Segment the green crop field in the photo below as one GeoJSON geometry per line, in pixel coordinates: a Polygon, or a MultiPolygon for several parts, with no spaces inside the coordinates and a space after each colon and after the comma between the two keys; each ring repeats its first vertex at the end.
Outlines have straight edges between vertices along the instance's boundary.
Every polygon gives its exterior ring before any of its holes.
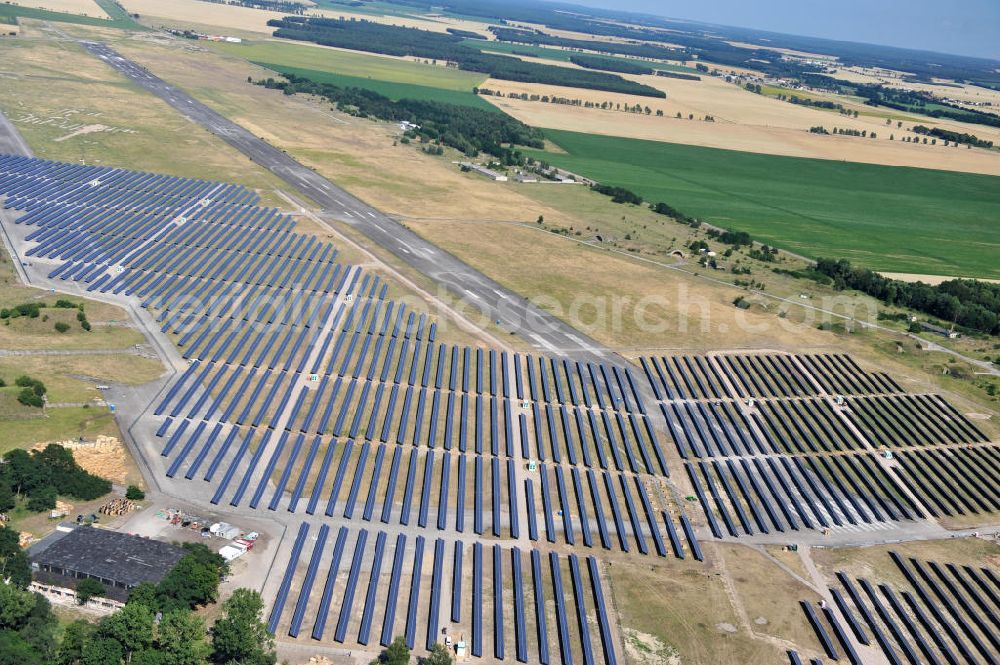
{"type": "Polygon", "coordinates": [[[371,90],[394,100],[406,98],[420,100],[436,101],[475,107],[485,110],[498,112],[497,108],[472,92],[463,92],[418,85],[350,76],[315,70],[291,67],[270,63],[258,62],[254,63],[280,73],[290,74],[322,83],[327,83],[343,87],[355,87],[371,90]]]}
{"type": "Polygon", "coordinates": [[[240,44],[220,43],[205,43],[221,52],[255,62],[271,63],[284,68],[299,68],[358,78],[469,93],[486,79],[486,75],[434,65],[349,51],[276,42],[245,42],[240,44]]]}
{"type": "Polygon", "coordinates": [[[564,150],[566,154],[535,151],[531,154],[561,167],[608,184],[626,187],[652,202],[663,201],[688,214],[722,227],[750,232],[756,239],[811,257],[845,258],[859,265],[894,272],[1000,278],[1000,224],[1000,178],[993,176],[767,155],[545,129],[546,137],[564,150]]]}

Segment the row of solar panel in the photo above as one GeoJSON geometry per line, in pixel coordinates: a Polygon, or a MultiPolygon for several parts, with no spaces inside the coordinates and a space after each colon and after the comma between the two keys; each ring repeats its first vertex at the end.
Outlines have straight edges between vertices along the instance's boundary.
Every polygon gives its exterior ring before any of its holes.
{"type": "Polygon", "coordinates": [[[661,403],[660,408],[679,454],[684,459],[723,456],[769,454],[783,452],[816,452],[864,448],[863,444],[841,421],[828,402],[822,399],[805,399],[759,403],[751,410],[731,401],[661,403]]]}
{"type": "MultiPolygon", "coordinates": [[[[214,183],[182,182],[153,191],[138,189],[119,189],[96,180],[85,183],[73,183],[18,173],[1,175],[10,207],[31,211],[39,207],[70,206],[80,211],[103,210],[129,210],[145,213],[154,213],[178,209],[193,210],[195,206],[206,208],[216,202],[215,196],[228,196],[227,191],[231,186],[214,183]]],[[[224,205],[242,205],[223,201],[224,205]]]]}
{"type": "MultiPolygon", "coordinates": [[[[243,300],[250,298],[256,287],[275,289],[278,296],[287,297],[289,292],[330,292],[330,286],[337,278],[331,271],[345,268],[335,262],[336,252],[330,245],[313,245],[317,255],[322,251],[322,260],[312,260],[267,253],[245,255],[237,252],[214,253],[209,251],[192,252],[190,247],[166,245],[152,233],[149,238],[136,237],[125,241],[115,237],[95,236],[73,230],[62,232],[58,236],[28,250],[27,255],[66,261],[73,267],[53,271],[51,275],[86,283],[91,291],[160,296],[167,294],[171,299],[158,301],[164,307],[172,303],[188,304],[196,291],[207,301],[214,292],[243,287],[239,294],[243,300]],[[170,261],[166,268],[174,272],[162,272],[142,266],[155,261],[170,261]]],[[[162,230],[163,221],[154,220],[150,223],[162,230]]]]}
{"type": "Polygon", "coordinates": [[[834,395],[901,393],[902,389],[889,376],[864,372],[849,356],[838,354],[801,355],[773,354],[737,354],[735,355],[645,357],[639,358],[653,391],[659,400],[778,398],[817,395],[823,392],[834,395]]]}
{"type": "MultiPolygon", "coordinates": [[[[225,251],[243,250],[248,254],[268,253],[304,259],[312,249],[311,245],[323,244],[313,236],[304,236],[289,231],[291,220],[274,208],[229,205],[218,203],[197,204],[149,212],[114,208],[91,208],[71,203],[54,204],[45,200],[19,218],[15,223],[36,227],[27,239],[52,245],[61,233],[69,231],[117,240],[114,246],[107,242],[107,251],[114,251],[120,245],[136,239],[145,240],[155,233],[162,243],[194,249],[225,251]]],[[[106,192],[98,187],[92,195],[99,197],[106,192]]]]}
{"type": "Polygon", "coordinates": [[[1000,451],[994,446],[959,447],[897,452],[894,456],[898,463],[897,472],[902,480],[915,491],[930,513],[936,517],[941,517],[982,513],[1000,512],[1000,451]]]}
{"type": "MultiPolygon", "coordinates": [[[[399,362],[411,367],[409,383],[416,386],[418,368],[422,368],[420,386],[430,386],[433,375],[434,387],[503,396],[540,402],[593,406],[646,413],[636,380],[630,369],[611,365],[574,362],[570,360],[528,356],[478,348],[439,345],[435,359],[434,347],[416,345],[410,354],[401,353],[399,362]]],[[[398,309],[393,324],[393,302],[367,302],[359,309],[356,304],[345,319],[335,343],[330,368],[341,375],[363,376],[366,369],[371,376],[380,358],[381,339],[398,337],[400,331],[405,330],[403,337],[410,338],[415,326],[418,334],[425,322],[423,314],[417,319],[411,311],[404,327],[402,308],[398,309]],[[360,357],[354,353],[360,348],[360,357]]]]}
{"type": "Polygon", "coordinates": [[[730,536],[777,531],[877,523],[905,519],[919,519],[923,516],[897,488],[893,480],[879,465],[877,458],[868,454],[831,456],[774,456],[703,461],[696,463],[685,463],[685,468],[708,519],[711,530],[716,537],[724,537],[719,519],[730,536]]]}
{"type": "Polygon", "coordinates": [[[304,522],[299,529],[268,620],[269,631],[297,638],[311,617],[310,638],[319,641],[332,637],[333,642],[367,645],[376,640],[385,647],[399,633],[410,648],[430,648],[442,640],[443,631],[470,637],[467,646],[472,657],[507,658],[508,636],[513,633],[514,658],[519,662],[574,663],[574,656],[587,665],[601,662],[612,665],[618,661],[597,560],[586,557],[586,578],[578,556],[549,553],[546,567],[543,553],[493,545],[492,553],[479,542],[469,547],[462,542],[436,539],[430,552],[423,537],[417,535],[411,548],[406,535],[397,534],[390,558],[388,534],[379,530],[372,548],[367,530],[361,528],[353,539],[345,526],[332,539],[328,525],[320,526],[311,553],[305,553],[310,526],[304,522]],[[321,594],[314,592],[322,570],[326,571],[321,594]],[[554,622],[548,608],[546,596],[554,602],[554,622]],[[338,575],[348,559],[346,580],[338,575]],[[336,619],[331,636],[327,632],[327,622],[336,619]],[[298,581],[300,561],[305,564],[305,573],[298,581]],[[483,637],[492,631],[492,649],[483,637]],[[288,619],[284,608],[294,599],[288,619]],[[359,589],[365,591],[363,601],[356,599],[359,589]],[[562,582],[568,572],[570,590],[562,582]]]}
{"type": "MultiPolygon", "coordinates": [[[[640,476],[601,474],[601,483],[594,471],[554,466],[539,465],[536,472],[523,472],[523,499],[517,464],[513,461],[409,449],[408,455],[400,446],[351,441],[340,442],[286,432],[275,438],[271,430],[242,432],[202,421],[191,428],[185,419],[170,436],[162,426],[156,435],[166,439],[161,455],[171,459],[166,474],[173,478],[183,471],[185,479],[193,479],[208,462],[203,479],[216,487],[211,502],[218,503],[230,496],[229,503],[236,507],[245,499],[260,466],[260,476],[247,505],[258,508],[272,487],[267,509],[275,510],[284,505],[292,513],[305,501],[307,514],[315,514],[325,499],[325,514],[353,518],[363,500],[361,519],[409,524],[417,497],[417,525],[426,528],[436,514],[436,528],[465,531],[467,514],[471,512],[474,533],[483,534],[488,520],[495,536],[521,537],[521,515],[526,514],[529,539],[538,540],[541,534],[536,514],[541,511],[545,538],[553,543],[560,537],[555,518],[559,516],[563,541],[574,546],[579,533],[585,546],[595,546],[595,530],[602,547],[631,551],[630,538],[643,555],[649,552],[647,538],[652,539],[657,555],[668,556],[654,503],[640,476]],[[405,481],[400,479],[406,457],[405,481]],[[230,489],[242,472],[235,491],[230,489]]],[[[676,553],[679,548],[673,524],[664,516],[665,526],[676,553]]]]}
{"type": "Polygon", "coordinates": [[[6,175],[15,174],[22,176],[53,181],[66,190],[74,185],[88,185],[97,181],[108,188],[143,191],[179,196],[181,192],[192,192],[208,189],[217,189],[214,199],[222,201],[251,205],[257,202],[258,197],[241,186],[129,170],[112,167],[75,164],[14,155],[0,155],[0,174],[6,175]]]}
{"type": "MultiPolygon", "coordinates": [[[[1000,580],[992,569],[907,559],[894,552],[889,553],[907,582],[909,589],[894,589],[887,583],[874,584],[865,578],[853,580],[843,571],[836,573],[842,589],[831,589],[833,600],[858,643],[878,648],[892,665],[930,663],[935,665],[985,662],[996,665],[1000,652],[1000,580]]],[[[862,665],[863,661],[852,646],[845,628],[836,619],[830,607],[824,608],[826,625],[808,602],[802,605],[827,654],[837,660],[842,650],[853,665],[862,665]]]]}
{"type": "Polygon", "coordinates": [[[953,406],[937,395],[905,395],[897,396],[854,397],[847,399],[845,413],[872,444],[883,446],[909,446],[948,443],[959,443],[970,444],[989,440],[977,426],[957,411],[953,406]]]}
{"type": "Polygon", "coordinates": [[[532,404],[530,411],[515,413],[519,407],[506,399],[424,389],[392,383],[315,376],[316,381],[303,381],[304,353],[294,353],[288,358],[300,357],[296,372],[260,372],[210,363],[193,363],[172,387],[154,410],[154,416],[221,421],[226,423],[274,426],[282,412],[272,406],[281,403],[293,405],[282,425],[286,430],[384,442],[406,443],[511,457],[519,450],[523,458],[645,473],[669,476],[666,458],[649,417],[573,407],[532,404]],[[280,394],[288,397],[276,403],[280,394]]]}
{"type": "Polygon", "coordinates": [[[679,454],[683,459],[781,453],[822,453],[869,449],[870,445],[885,446],[913,446],[946,443],[981,443],[987,439],[976,426],[956,412],[951,405],[935,395],[851,397],[842,408],[833,404],[826,398],[805,398],[757,402],[751,409],[730,401],[660,403],[660,408],[679,454]]]}

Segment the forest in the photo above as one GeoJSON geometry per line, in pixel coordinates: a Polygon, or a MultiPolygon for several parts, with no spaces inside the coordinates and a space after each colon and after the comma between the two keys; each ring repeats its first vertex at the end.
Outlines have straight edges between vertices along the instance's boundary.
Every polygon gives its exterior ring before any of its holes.
{"type": "Polygon", "coordinates": [[[641,75],[652,74],[654,71],[651,67],[621,59],[584,55],[574,55],[570,57],[570,61],[579,66],[589,69],[601,70],[621,73],[641,75]]]}
{"type": "Polygon", "coordinates": [[[268,25],[276,28],[274,36],[341,48],[399,56],[408,56],[452,62],[463,70],[483,73],[497,79],[531,83],[543,83],[660,98],[665,98],[665,93],[650,86],[630,81],[609,73],[534,63],[502,55],[484,53],[463,43],[464,38],[458,35],[438,33],[412,28],[385,25],[364,21],[289,16],[268,21],[268,25]]]}
{"type": "Polygon", "coordinates": [[[1000,335],[1000,285],[976,280],[954,279],[934,286],[920,282],[912,283],[891,279],[867,269],[852,267],[848,261],[820,258],[816,264],[816,271],[831,278],[835,287],[839,289],[854,289],[876,298],[888,305],[911,308],[966,329],[992,335],[1000,335]]]}
{"type": "Polygon", "coordinates": [[[502,158],[511,152],[505,145],[518,145],[541,149],[544,145],[541,132],[503,113],[467,106],[424,100],[402,99],[394,101],[374,91],[351,87],[341,87],[326,83],[318,83],[306,78],[286,73],[284,81],[271,78],[254,82],[270,89],[280,89],[286,94],[306,93],[321,96],[337,106],[339,110],[355,116],[398,122],[406,121],[417,126],[412,132],[415,136],[431,141],[439,141],[470,156],[483,152],[502,158]]]}

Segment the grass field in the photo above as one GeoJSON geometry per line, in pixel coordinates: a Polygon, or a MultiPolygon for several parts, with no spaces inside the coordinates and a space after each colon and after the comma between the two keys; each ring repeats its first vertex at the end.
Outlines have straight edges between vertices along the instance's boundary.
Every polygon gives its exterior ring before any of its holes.
{"type": "Polygon", "coordinates": [[[486,75],[396,58],[379,56],[329,48],[274,42],[250,42],[239,44],[207,42],[213,50],[256,62],[265,62],[286,67],[301,68],[354,77],[455,91],[468,92],[486,79],[486,75]]]}
{"type": "Polygon", "coordinates": [[[606,183],[627,187],[653,202],[666,201],[678,209],[717,225],[747,231],[757,239],[810,257],[835,256],[878,270],[998,278],[1000,269],[994,258],[1000,250],[1000,228],[991,222],[1000,206],[1000,179],[991,176],[755,154],[650,141],[546,130],[547,137],[566,152],[534,154],[559,166],[606,183]]]}
{"type": "Polygon", "coordinates": [[[305,77],[317,82],[333,84],[342,87],[353,87],[371,90],[394,100],[405,98],[419,100],[436,101],[479,108],[485,110],[499,112],[496,107],[470,91],[457,91],[419,85],[352,76],[316,70],[293,67],[270,63],[256,62],[254,63],[280,73],[305,77]]]}

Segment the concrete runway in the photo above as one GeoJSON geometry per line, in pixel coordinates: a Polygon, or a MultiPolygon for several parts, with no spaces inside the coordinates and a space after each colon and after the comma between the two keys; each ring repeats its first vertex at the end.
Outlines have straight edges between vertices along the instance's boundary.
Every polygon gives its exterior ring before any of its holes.
{"type": "Polygon", "coordinates": [[[321,206],[324,213],[347,223],[415,269],[446,289],[451,294],[487,315],[490,321],[499,321],[502,328],[516,333],[547,354],[595,362],[625,362],[614,353],[562,321],[529,303],[525,298],[503,287],[459,259],[420,237],[391,218],[375,209],[233,122],[101,43],[82,42],[89,52],[251,158],[321,206]]]}

